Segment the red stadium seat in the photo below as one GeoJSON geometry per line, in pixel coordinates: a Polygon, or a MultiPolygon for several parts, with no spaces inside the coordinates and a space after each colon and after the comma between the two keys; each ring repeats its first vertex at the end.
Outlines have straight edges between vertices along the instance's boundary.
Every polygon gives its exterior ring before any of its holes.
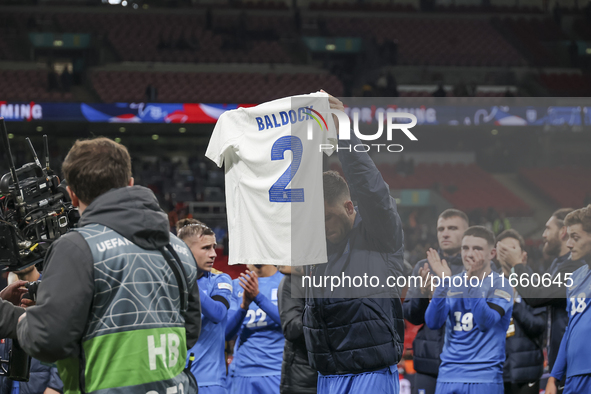
{"type": "Polygon", "coordinates": [[[95,72],[91,78],[93,87],[103,102],[138,101],[145,101],[145,88],[150,82],[158,89],[160,102],[181,102],[190,97],[192,102],[218,103],[224,103],[241,101],[255,104],[280,97],[317,91],[320,83],[329,91],[336,96],[343,95],[343,85],[335,76],[324,74],[274,74],[242,73],[199,73],[157,72],[153,73],[111,71],[107,72],[95,72]],[[295,83],[288,83],[291,79],[295,83]],[[236,90],[239,84],[240,90],[236,90]]]}
{"type": "Polygon", "coordinates": [[[562,207],[567,207],[578,208],[583,206],[586,197],[591,196],[591,182],[587,181],[591,178],[591,169],[578,167],[560,167],[556,168],[524,168],[519,171],[520,176],[531,186],[545,194],[555,205],[562,207]]]}
{"type": "MultiPolygon", "coordinates": [[[[448,164],[420,163],[415,166],[413,175],[402,176],[396,172],[396,166],[381,163],[378,167],[384,179],[393,190],[408,189],[433,189],[440,194],[457,208],[468,212],[477,209],[487,209],[491,207],[510,216],[525,216],[531,214],[531,209],[527,204],[498,182],[489,174],[473,163],[467,165],[461,164],[448,164]]],[[[342,172],[338,164],[332,163],[331,169],[342,172]]]]}

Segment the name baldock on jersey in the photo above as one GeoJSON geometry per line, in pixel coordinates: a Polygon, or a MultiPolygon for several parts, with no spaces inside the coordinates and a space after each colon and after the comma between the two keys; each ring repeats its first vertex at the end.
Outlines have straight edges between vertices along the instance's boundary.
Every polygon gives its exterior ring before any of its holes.
{"type": "MultiPolygon", "coordinates": [[[[229,264],[309,265],[327,262],[324,222],[324,202],[323,197],[321,144],[331,144],[336,147],[336,130],[331,116],[322,116],[329,108],[328,94],[319,92],[313,94],[288,97],[249,108],[244,108],[228,111],[221,115],[211,136],[206,155],[220,167],[225,163],[226,200],[229,230],[229,264]],[[308,133],[308,122],[313,122],[313,131],[308,133]]],[[[322,149],[327,155],[333,152],[322,149]]]]}

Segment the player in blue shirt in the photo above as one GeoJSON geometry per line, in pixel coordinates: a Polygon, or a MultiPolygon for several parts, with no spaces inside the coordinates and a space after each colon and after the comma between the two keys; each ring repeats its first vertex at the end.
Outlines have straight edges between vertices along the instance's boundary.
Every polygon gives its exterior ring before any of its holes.
{"type": "Polygon", "coordinates": [[[569,315],[569,322],[562,340],[558,355],[546,388],[546,394],[557,394],[556,381],[560,381],[566,373],[566,379],[563,394],[591,394],[591,343],[588,336],[591,331],[591,313],[589,305],[591,304],[591,205],[572,212],[565,217],[565,224],[569,238],[566,245],[571,251],[571,260],[583,260],[587,263],[572,274],[572,283],[565,282],[567,289],[567,311],[569,315]]]}
{"type": "Polygon", "coordinates": [[[226,340],[236,339],[234,350],[234,358],[229,368],[229,393],[236,394],[279,394],[284,338],[281,327],[280,317],[277,304],[277,291],[283,276],[275,266],[265,265],[248,265],[249,269],[233,282],[234,292],[226,330],[226,340]]]}
{"type": "MultiPolygon", "coordinates": [[[[495,238],[492,232],[481,226],[474,226],[467,229],[463,236],[461,249],[462,259],[466,271],[441,280],[441,284],[436,289],[425,315],[425,321],[429,328],[436,329],[446,325],[445,343],[441,357],[441,364],[437,381],[436,394],[503,394],[503,366],[505,359],[505,340],[512,313],[513,303],[513,291],[509,283],[502,275],[492,272],[491,261],[495,256],[495,238]]],[[[448,267],[444,259],[436,263],[448,267]]],[[[450,270],[436,270],[441,273],[450,270]]],[[[439,260],[435,255],[431,260],[439,260]]]]}
{"type": "Polygon", "coordinates": [[[187,365],[197,380],[200,394],[226,394],[226,368],[224,352],[226,319],[232,296],[232,283],[229,275],[213,270],[213,266],[216,255],[216,240],[214,232],[208,227],[196,219],[182,219],[177,224],[177,234],[189,247],[197,263],[198,269],[198,278],[197,282],[199,287],[202,313],[202,320],[201,333],[197,342],[187,353],[187,365]]]}

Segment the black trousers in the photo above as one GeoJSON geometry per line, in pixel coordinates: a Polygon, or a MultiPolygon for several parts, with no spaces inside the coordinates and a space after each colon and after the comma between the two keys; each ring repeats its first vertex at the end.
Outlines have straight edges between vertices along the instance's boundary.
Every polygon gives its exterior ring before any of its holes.
{"type": "Polygon", "coordinates": [[[540,385],[539,381],[529,383],[518,383],[504,382],[504,390],[505,394],[538,394],[540,385]]]}
{"type": "Polygon", "coordinates": [[[437,382],[437,378],[436,376],[421,374],[417,372],[414,377],[414,383],[412,386],[412,394],[434,394],[435,392],[437,382]]]}

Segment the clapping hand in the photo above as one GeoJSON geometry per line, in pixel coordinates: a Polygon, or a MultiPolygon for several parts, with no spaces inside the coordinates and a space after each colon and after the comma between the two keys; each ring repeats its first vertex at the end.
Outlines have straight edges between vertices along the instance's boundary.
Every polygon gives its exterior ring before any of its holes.
{"type": "Polygon", "coordinates": [[[246,270],[245,273],[241,273],[239,278],[240,284],[244,291],[243,296],[243,300],[241,306],[242,309],[248,309],[250,304],[259,293],[258,278],[257,274],[254,271],[246,270]]]}
{"type": "Polygon", "coordinates": [[[452,272],[447,263],[445,259],[440,259],[439,253],[431,247],[427,252],[427,257],[429,264],[435,275],[440,276],[443,280],[444,276],[451,276],[452,272]]]}
{"type": "Polygon", "coordinates": [[[504,263],[510,267],[514,267],[518,264],[523,263],[523,259],[522,252],[515,248],[510,248],[506,245],[501,242],[497,242],[497,253],[498,259],[502,264],[504,263]]]}
{"type": "Polygon", "coordinates": [[[426,262],[423,266],[419,268],[419,274],[421,277],[421,286],[420,290],[423,295],[426,296],[431,297],[433,292],[431,284],[432,278],[431,270],[430,270],[429,266],[426,262]]]}

